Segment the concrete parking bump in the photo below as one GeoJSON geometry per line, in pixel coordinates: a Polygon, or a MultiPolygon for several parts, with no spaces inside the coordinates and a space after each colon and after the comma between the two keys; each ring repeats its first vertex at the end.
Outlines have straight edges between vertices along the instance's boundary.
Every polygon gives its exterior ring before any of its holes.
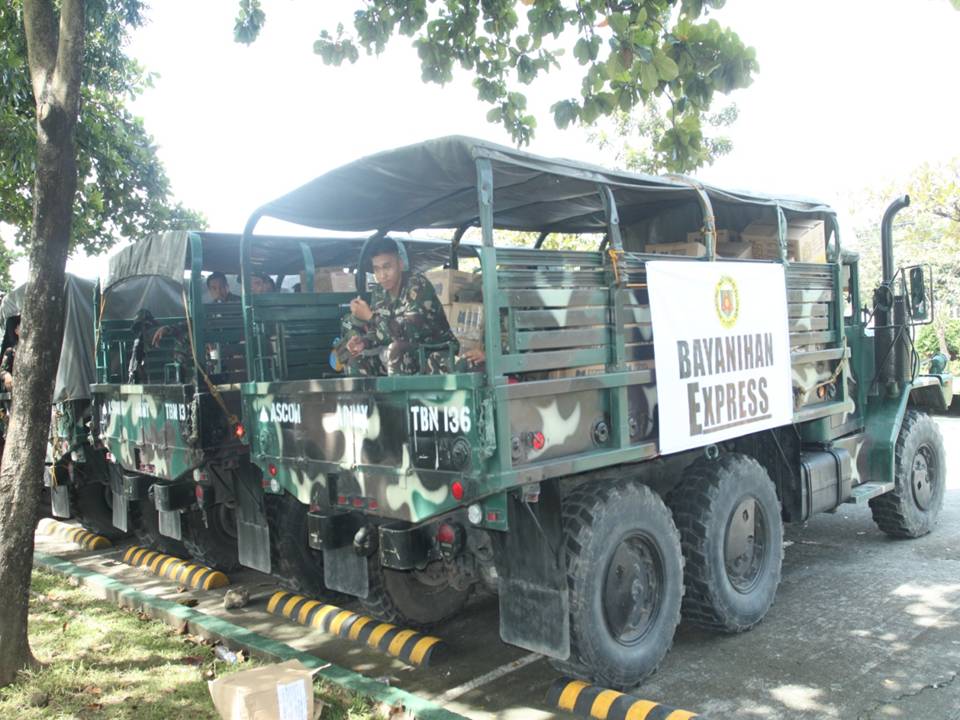
{"type": "Polygon", "coordinates": [[[188,562],[179,558],[161,553],[137,546],[132,546],[124,554],[122,561],[191,588],[207,590],[224,587],[230,584],[229,578],[223,573],[205,566],[188,562]]]}
{"type": "Polygon", "coordinates": [[[650,700],[646,700],[616,691],[591,685],[585,682],[562,676],[552,685],[547,694],[547,705],[585,717],[600,720],[688,720],[692,718],[707,720],[705,716],[690,711],[672,708],[650,700]]]}
{"type": "Polygon", "coordinates": [[[305,626],[322,630],[340,637],[365,644],[395,657],[408,664],[419,667],[428,667],[434,655],[446,649],[445,643],[439,638],[378,621],[370,617],[357,614],[341,608],[286,591],[276,591],[267,603],[267,611],[272,614],[279,615],[305,626]]]}
{"type": "Polygon", "coordinates": [[[81,527],[71,525],[47,518],[40,521],[38,529],[48,535],[56,535],[90,550],[98,550],[112,547],[112,542],[108,539],[85,530],[81,527]]]}

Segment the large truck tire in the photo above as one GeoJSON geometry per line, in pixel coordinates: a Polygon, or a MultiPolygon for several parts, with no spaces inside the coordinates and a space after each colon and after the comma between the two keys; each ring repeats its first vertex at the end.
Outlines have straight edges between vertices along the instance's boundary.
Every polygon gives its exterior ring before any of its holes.
{"type": "Polygon", "coordinates": [[[632,688],[655,672],[671,647],[680,616],[683,587],[683,563],[679,535],[668,508],[654,491],[640,483],[626,482],[614,484],[593,481],[577,488],[564,499],[562,513],[565,557],[569,594],[571,647],[569,660],[554,663],[561,671],[583,676],[602,686],[617,689],[632,688]]]}
{"type": "Polygon", "coordinates": [[[205,516],[199,509],[182,514],[181,522],[183,543],[192,559],[205,566],[226,572],[240,568],[237,538],[236,511],[223,503],[217,503],[206,510],[205,516]]]}
{"type": "Polygon", "coordinates": [[[682,609],[684,618],[699,626],[719,632],[736,633],[748,630],[761,621],[772,606],[780,582],[783,554],[783,526],[780,506],[773,483],[765,469],[752,457],[730,453],[713,460],[701,458],[686,469],[681,482],[670,493],[667,499],[681,536],[685,564],[684,577],[685,590],[682,609]]]}
{"type": "Polygon", "coordinates": [[[93,481],[77,485],[72,488],[72,514],[86,530],[113,541],[121,539],[126,535],[113,525],[112,494],[109,486],[99,482],[93,481]]]}
{"type": "Polygon", "coordinates": [[[346,597],[330,590],[324,585],[324,572],[323,553],[308,547],[307,513],[308,508],[287,492],[282,495],[269,495],[265,498],[270,532],[272,556],[271,563],[274,575],[282,587],[293,592],[332,602],[346,597]]]}
{"type": "Polygon", "coordinates": [[[942,437],[934,420],[924,413],[914,410],[908,410],[903,418],[895,449],[894,468],[895,490],[869,500],[874,521],[883,532],[891,536],[901,538],[916,538],[929,533],[937,523],[944,499],[946,472],[945,454],[942,437]]]}
{"type": "Polygon", "coordinates": [[[134,535],[136,536],[138,545],[163,554],[184,558],[188,555],[188,551],[182,542],[166,536],[160,532],[158,512],[153,504],[146,500],[136,502],[136,507],[131,507],[131,513],[134,517],[134,535]]]}
{"type": "Polygon", "coordinates": [[[460,590],[453,587],[445,576],[442,562],[431,563],[424,571],[402,571],[383,568],[376,554],[370,559],[368,567],[369,588],[367,598],[361,600],[366,612],[386,622],[404,627],[427,628],[456,615],[464,606],[469,596],[470,588],[460,590]]]}

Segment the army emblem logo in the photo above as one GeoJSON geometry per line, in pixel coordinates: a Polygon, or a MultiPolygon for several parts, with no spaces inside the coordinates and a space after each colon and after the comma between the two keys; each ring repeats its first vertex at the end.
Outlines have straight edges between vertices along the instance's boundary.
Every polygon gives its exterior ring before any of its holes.
{"type": "Polygon", "coordinates": [[[723,275],[718,282],[715,289],[715,307],[719,321],[724,328],[729,329],[735,324],[739,314],[739,295],[737,285],[733,278],[723,275]]]}

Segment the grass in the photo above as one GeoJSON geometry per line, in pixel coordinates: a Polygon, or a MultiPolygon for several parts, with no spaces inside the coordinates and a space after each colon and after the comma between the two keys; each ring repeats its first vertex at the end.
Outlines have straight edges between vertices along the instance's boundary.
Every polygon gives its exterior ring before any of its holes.
{"type": "MultiPolygon", "coordinates": [[[[232,665],[218,659],[210,645],[195,637],[180,635],[174,628],[136,612],[116,607],[49,571],[34,569],[32,580],[29,633],[34,656],[44,665],[39,669],[22,672],[16,684],[0,690],[0,718],[23,720],[109,719],[114,720],[167,720],[186,717],[192,720],[218,719],[209,694],[206,681],[255,665],[254,660],[232,665]]],[[[328,683],[317,683],[318,699],[324,703],[323,720],[364,720],[375,717],[371,702],[328,683]]]]}

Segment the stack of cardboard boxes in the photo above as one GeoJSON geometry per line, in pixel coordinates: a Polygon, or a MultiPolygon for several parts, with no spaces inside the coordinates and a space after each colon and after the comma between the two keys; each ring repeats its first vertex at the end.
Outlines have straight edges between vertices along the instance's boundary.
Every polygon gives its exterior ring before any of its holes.
{"type": "MultiPolygon", "coordinates": [[[[776,223],[753,222],[739,233],[723,229],[716,231],[717,257],[734,259],[779,259],[780,255],[776,223]]],[[[788,260],[798,262],[821,263],[826,262],[824,224],[818,220],[795,220],[789,223],[786,236],[788,260]]],[[[649,253],[701,257],[707,253],[703,232],[690,232],[685,242],[647,244],[643,251],[649,253]]]]}
{"type": "MultiPolygon", "coordinates": [[[[343,268],[318,266],[314,269],[314,292],[328,293],[332,292],[339,293],[351,293],[356,292],[356,276],[343,268]]],[[[301,271],[300,276],[302,288],[306,288],[306,274],[301,271]]]]}
{"type": "Polygon", "coordinates": [[[425,273],[426,278],[433,284],[451,328],[461,347],[461,352],[472,349],[483,349],[484,316],[482,298],[481,276],[476,273],[447,269],[439,269],[425,273]]]}

